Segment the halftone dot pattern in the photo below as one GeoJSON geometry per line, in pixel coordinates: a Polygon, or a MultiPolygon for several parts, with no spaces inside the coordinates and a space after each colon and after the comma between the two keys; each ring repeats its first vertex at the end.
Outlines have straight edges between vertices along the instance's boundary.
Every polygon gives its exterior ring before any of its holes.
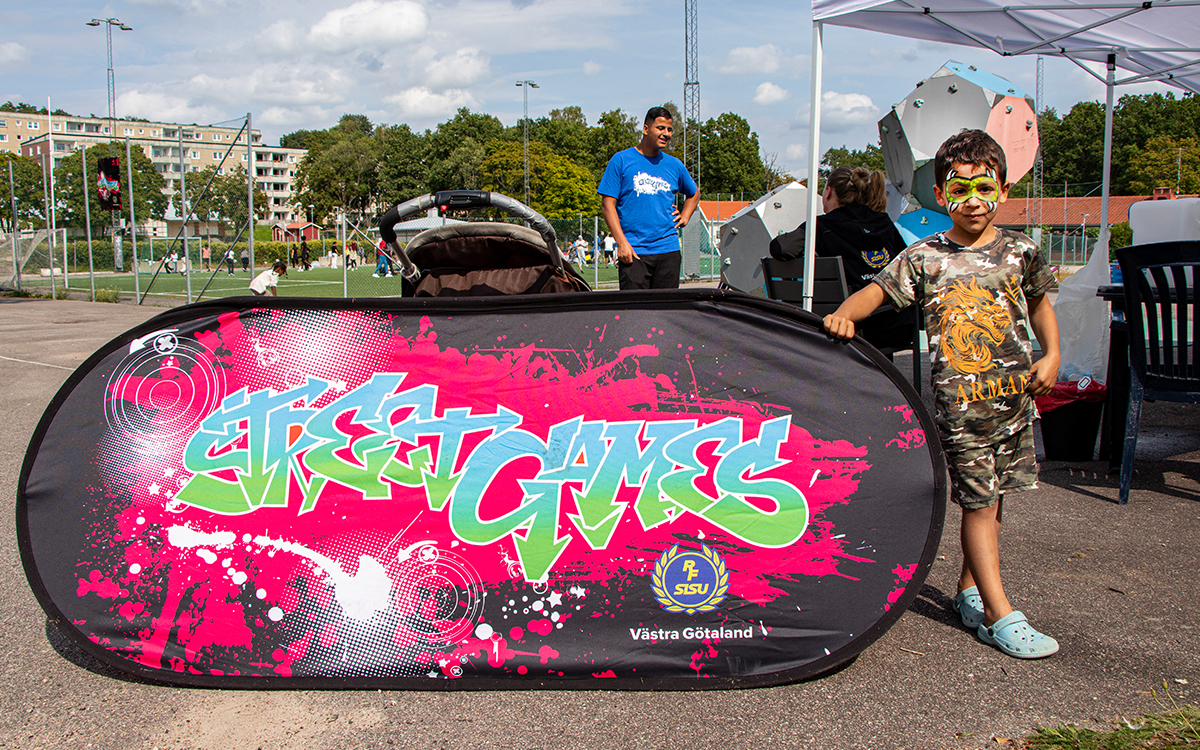
{"type": "Polygon", "coordinates": [[[105,418],[110,429],[125,436],[129,445],[151,455],[162,454],[161,441],[180,435],[185,440],[195,433],[204,417],[217,407],[225,392],[225,376],[222,368],[215,367],[210,353],[194,341],[165,333],[158,336],[151,345],[142,347],[124,359],[109,378],[104,402],[105,418]]]}
{"type": "Polygon", "coordinates": [[[438,643],[452,643],[460,640],[472,632],[483,612],[486,595],[479,575],[468,561],[450,551],[441,549],[431,544],[406,552],[408,557],[387,570],[395,583],[393,603],[415,633],[438,643]]]}

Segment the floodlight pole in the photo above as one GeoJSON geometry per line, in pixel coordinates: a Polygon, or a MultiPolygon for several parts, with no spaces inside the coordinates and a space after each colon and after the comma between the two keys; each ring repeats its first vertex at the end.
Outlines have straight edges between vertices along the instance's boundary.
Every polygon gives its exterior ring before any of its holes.
{"type": "Polygon", "coordinates": [[[524,107],[523,126],[523,156],[524,178],[524,201],[525,205],[529,206],[529,132],[528,101],[528,92],[529,88],[539,88],[538,84],[530,80],[517,81],[515,85],[523,88],[524,107]]]}
{"type": "Polygon", "coordinates": [[[183,128],[181,124],[177,129],[180,181],[179,185],[180,195],[180,207],[179,211],[182,221],[182,234],[183,244],[187,302],[192,304],[190,253],[188,239],[188,223],[189,213],[187,208],[188,202],[186,195],[186,165],[184,159],[183,141],[182,136],[183,128]]]}
{"type": "Polygon", "coordinates": [[[811,311],[813,298],[813,277],[816,252],[815,248],[817,233],[815,229],[819,193],[819,166],[820,162],[819,143],[822,88],[823,48],[823,24],[815,21],[813,25],[809,139],[808,202],[807,219],[813,229],[805,233],[804,260],[804,273],[802,299],[804,309],[811,311]]]}
{"type": "MultiPolygon", "coordinates": [[[[131,31],[132,27],[125,24],[116,18],[110,17],[102,19],[93,18],[86,25],[94,27],[104,25],[106,33],[107,51],[107,81],[108,115],[110,128],[109,137],[109,156],[113,157],[115,148],[115,79],[112,49],[112,30],[114,26],[123,31],[131,31]]],[[[117,243],[118,213],[114,211],[111,215],[112,229],[111,235],[114,257],[114,271],[123,271],[123,259],[117,243]]]]}

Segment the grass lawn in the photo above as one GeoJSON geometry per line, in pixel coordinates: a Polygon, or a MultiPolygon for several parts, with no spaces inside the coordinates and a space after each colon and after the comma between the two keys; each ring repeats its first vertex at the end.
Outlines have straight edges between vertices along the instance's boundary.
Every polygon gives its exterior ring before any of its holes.
{"type": "MultiPolygon", "coordinates": [[[[343,270],[314,267],[305,273],[292,267],[279,283],[279,296],[302,297],[343,297],[343,270]]],[[[194,271],[191,280],[192,300],[249,295],[248,286],[253,275],[238,268],[232,277],[223,269],[215,271],[194,271]]],[[[372,265],[349,270],[346,283],[348,295],[352,297],[400,297],[400,277],[374,278],[372,265]]],[[[187,299],[186,278],[179,274],[160,273],[155,280],[152,274],[142,272],[139,279],[141,293],[149,298],[187,299]]],[[[128,273],[106,273],[95,277],[96,290],[114,289],[129,297],[134,294],[134,277],[128,273]]],[[[49,294],[51,285],[48,277],[22,276],[22,289],[49,294]]],[[[90,284],[86,269],[82,272],[72,272],[69,276],[69,287],[72,292],[89,292],[90,284]]],[[[617,279],[616,268],[601,267],[599,271],[600,286],[615,287],[617,279]]],[[[579,271],[588,283],[595,286],[595,269],[585,268],[579,271]]],[[[61,290],[61,277],[55,283],[61,290]]]]}

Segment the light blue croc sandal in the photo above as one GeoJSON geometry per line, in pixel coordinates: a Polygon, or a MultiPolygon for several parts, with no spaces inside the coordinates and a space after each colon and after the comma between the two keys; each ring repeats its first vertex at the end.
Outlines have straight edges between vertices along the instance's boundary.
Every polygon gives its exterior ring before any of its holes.
{"type": "Polygon", "coordinates": [[[961,620],[964,626],[971,630],[976,630],[983,621],[984,617],[984,606],[976,586],[971,586],[958,594],[953,601],[953,609],[960,614],[961,620]]]}
{"type": "Polygon", "coordinates": [[[1006,654],[1017,658],[1028,659],[1036,659],[1050,656],[1058,652],[1059,644],[1055,639],[1039,632],[1029,625],[1023,613],[1015,611],[998,620],[990,627],[980,624],[976,631],[979,638],[985,643],[996,647],[1006,654]]]}

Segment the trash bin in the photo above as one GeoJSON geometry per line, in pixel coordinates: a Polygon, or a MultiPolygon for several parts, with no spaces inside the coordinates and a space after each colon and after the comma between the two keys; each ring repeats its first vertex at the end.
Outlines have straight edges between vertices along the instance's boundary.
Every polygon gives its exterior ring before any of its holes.
{"type": "Polygon", "coordinates": [[[1041,416],[1041,428],[1046,460],[1087,461],[1093,460],[1101,421],[1106,391],[1105,385],[1084,379],[1079,381],[1061,381],[1055,385],[1051,394],[1034,398],[1041,416]]]}

